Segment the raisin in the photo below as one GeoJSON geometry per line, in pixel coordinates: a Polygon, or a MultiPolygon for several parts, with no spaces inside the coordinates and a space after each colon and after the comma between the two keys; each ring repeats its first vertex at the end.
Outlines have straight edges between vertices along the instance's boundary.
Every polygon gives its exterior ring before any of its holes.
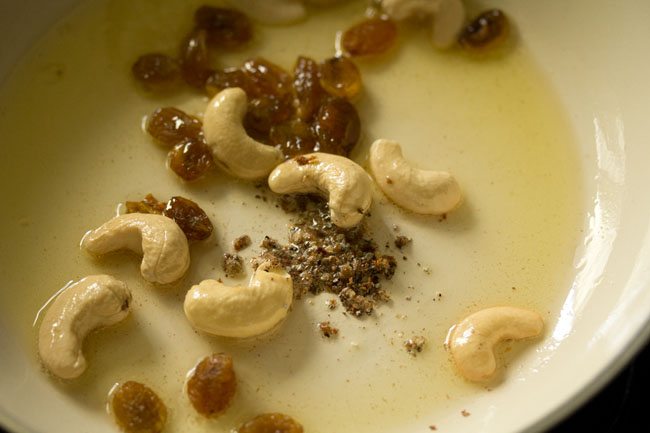
{"type": "Polygon", "coordinates": [[[281,150],[286,159],[300,155],[313,152],[317,144],[316,138],[310,125],[298,119],[295,119],[288,122],[276,125],[271,128],[270,135],[270,144],[281,150]]]}
{"type": "Polygon", "coordinates": [[[265,59],[261,58],[255,58],[246,61],[243,66],[243,70],[250,82],[250,87],[245,90],[250,98],[266,96],[274,96],[279,99],[286,95],[290,94],[292,82],[290,74],[280,67],[265,59]]]}
{"type": "Polygon", "coordinates": [[[292,418],[290,416],[279,413],[268,413],[266,414],[259,415],[245,423],[237,429],[237,433],[304,433],[303,427],[292,418]]]}
{"type": "Polygon", "coordinates": [[[160,90],[167,87],[171,87],[179,82],[180,74],[180,68],[178,62],[174,59],[163,54],[155,53],[151,53],[140,56],[132,66],[132,72],[136,80],[142,83],[147,89],[154,90],[160,90]]]}
{"type": "Polygon", "coordinates": [[[128,433],[158,433],[162,431],[165,425],[167,417],[167,410],[161,399],[148,387],[140,383],[133,381],[127,381],[116,388],[111,397],[111,409],[119,428],[128,433]]]}
{"type": "Polygon", "coordinates": [[[163,107],[155,110],[148,120],[146,127],[147,132],[154,138],[164,144],[172,146],[177,144],[186,139],[199,139],[202,135],[202,122],[198,119],[176,108],[170,107],[163,107]]]}
{"type": "Polygon", "coordinates": [[[313,117],[320,104],[324,94],[320,81],[320,74],[319,67],[316,61],[308,57],[300,56],[297,60],[293,73],[294,75],[293,86],[297,102],[297,116],[304,121],[310,121],[313,117]]]}
{"type": "Polygon", "coordinates": [[[211,234],[213,230],[213,225],[205,212],[194,201],[178,196],[174,196],[168,202],[162,213],[165,216],[173,219],[185,234],[188,240],[202,240],[208,238],[211,234]]]}
{"type": "Polygon", "coordinates": [[[353,61],[346,57],[341,56],[327,59],[321,64],[320,71],[321,74],[320,81],[321,86],[330,94],[334,96],[352,99],[360,93],[362,86],[361,75],[359,70],[353,61]]]}
{"type": "Polygon", "coordinates": [[[315,151],[337,154],[347,156],[359,139],[360,131],[360,120],[357,112],[354,106],[348,100],[341,98],[334,98],[322,104],[319,110],[314,123],[314,129],[318,141],[318,145],[315,151]]]}
{"type": "Polygon", "coordinates": [[[459,42],[464,48],[478,52],[491,49],[500,45],[507,37],[509,26],[508,20],[505,14],[499,9],[492,9],[482,13],[463,29],[459,37],[459,42]]]}
{"type": "Polygon", "coordinates": [[[236,377],[233,368],[233,363],[232,359],[229,355],[222,353],[209,355],[199,362],[187,383],[187,390],[190,401],[196,411],[205,416],[214,416],[223,413],[229,406],[236,390],[236,377]]]}
{"type": "Polygon", "coordinates": [[[138,202],[127,201],[125,204],[126,209],[126,213],[134,213],[157,214],[162,214],[165,208],[165,203],[159,201],[151,194],[147,194],[142,201],[138,202]]]}
{"type": "Polygon", "coordinates": [[[341,48],[346,52],[352,56],[358,56],[375,55],[383,53],[392,47],[396,40],[397,36],[397,27],[393,20],[381,18],[370,18],[350,28],[343,33],[341,40],[341,48]]]}
{"type": "Polygon", "coordinates": [[[248,94],[250,91],[250,84],[247,75],[239,68],[229,68],[227,69],[214,71],[208,78],[206,82],[206,92],[211,96],[215,95],[226,88],[240,87],[248,94]]]}
{"type": "Polygon", "coordinates": [[[203,6],[196,10],[194,17],[196,27],[205,30],[207,34],[207,42],[211,47],[231,49],[238,47],[249,41],[252,36],[252,26],[250,21],[246,15],[236,10],[223,8],[203,6]]]}
{"type": "Polygon", "coordinates": [[[187,181],[192,181],[200,178],[204,175],[214,166],[214,162],[211,150],[202,138],[197,139],[193,138],[188,138],[175,146],[168,152],[168,161],[170,169],[180,177],[187,181]]]}
{"type": "Polygon", "coordinates": [[[190,85],[196,88],[204,89],[206,81],[212,72],[210,68],[206,39],[207,35],[205,30],[195,30],[185,39],[181,47],[180,60],[181,58],[181,73],[184,80],[190,85]]]}
{"type": "Polygon", "coordinates": [[[244,126],[249,134],[265,142],[268,142],[268,136],[272,127],[287,120],[291,117],[293,110],[291,103],[291,99],[288,95],[281,99],[271,95],[253,98],[248,101],[248,105],[247,112],[244,119],[244,126]]]}

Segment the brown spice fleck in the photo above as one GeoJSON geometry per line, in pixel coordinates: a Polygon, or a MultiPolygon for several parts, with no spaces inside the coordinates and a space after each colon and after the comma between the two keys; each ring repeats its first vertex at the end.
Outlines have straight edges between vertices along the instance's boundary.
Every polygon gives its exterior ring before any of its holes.
{"type": "Polygon", "coordinates": [[[429,428],[430,430],[435,431],[437,430],[437,427],[434,425],[430,425],[429,428]]]}
{"type": "Polygon", "coordinates": [[[405,246],[411,243],[412,239],[406,236],[401,235],[396,237],[394,242],[396,247],[400,249],[400,250],[405,246]]]}
{"type": "Polygon", "coordinates": [[[422,352],[424,346],[427,340],[422,336],[415,336],[410,338],[404,342],[404,346],[409,354],[415,357],[418,353],[422,352]]]}
{"type": "Polygon", "coordinates": [[[251,245],[251,240],[249,236],[247,235],[242,235],[234,240],[233,242],[233,246],[234,250],[238,252],[246,248],[251,245]]]}
{"type": "Polygon", "coordinates": [[[223,256],[223,269],[227,277],[237,277],[243,273],[243,260],[239,255],[235,254],[225,253],[223,256]]]}
{"type": "Polygon", "coordinates": [[[316,294],[326,292],[337,294],[341,303],[346,310],[356,316],[368,315],[372,313],[377,302],[385,302],[391,299],[382,286],[381,279],[391,279],[394,275],[397,263],[394,257],[379,254],[375,243],[366,237],[366,228],[363,224],[350,229],[339,228],[330,221],[329,210],[323,201],[315,201],[304,197],[300,200],[286,201],[292,205],[282,208],[300,211],[294,223],[290,228],[289,244],[283,246],[276,240],[266,237],[261,245],[263,252],[254,262],[259,263],[270,260],[287,269],[293,280],[295,292],[298,297],[308,293],[316,294]]]}
{"type": "Polygon", "coordinates": [[[320,322],[318,323],[318,327],[324,337],[329,338],[338,335],[339,330],[331,325],[329,321],[324,321],[326,322],[320,322]]]}
{"type": "Polygon", "coordinates": [[[331,298],[326,301],[326,304],[329,310],[335,310],[338,304],[336,300],[336,298],[331,298]]]}
{"type": "Polygon", "coordinates": [[[467,417],[471,415],[467,410],[463,409],[461,412],[461,413],[463,417],[467,417]]]}

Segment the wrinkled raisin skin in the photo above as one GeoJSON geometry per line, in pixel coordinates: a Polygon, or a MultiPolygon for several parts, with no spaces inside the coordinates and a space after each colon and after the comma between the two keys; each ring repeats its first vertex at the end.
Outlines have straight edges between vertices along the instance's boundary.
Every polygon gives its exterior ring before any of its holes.
{"type": "Polygon", "coordinates": [[[147,132],[154,138],[164,144],[171,146],[175,145],[186,139],[199,139],[202,135],[202,123],[199,119],[173,107],[163,107],[155,110],[149,118],[146,127],[147,132]]]}
{"type": "Polygon", "coordinates": [[[194,202],[188,199],[178,196],[174,196],[168,202],[162,213],[165,216],[174,220],[185,234],[188,240],[202,240],[208,238],[211,234],[213,230],[213,226],[207,214],[194,202]]]}
{"type": "Polygon", "coordinates": [[[119,386],[113,393],[111,399],[111,410],[119,427],[126,433],[158,433],[162,431],[165,425],[167,417],[167,410],[161,399],[148,387],[140,383],[133,381],[127,381],[119,386]]]}
{"type": "Polygon", "coordinates": [[[188,138],[175,146],[168,152],[168,161],[169,167],[173,172],[184,180],[189,181],[193,181],[202,177],[210,170],[214,167],[214,160],[210,149],[203,139],[196,139],[188,138]]]}
{"type": "Polygon", "coordinates": [[[351,99],[355,97],[360,93],[362,86],[361,74],[359,70],[352,60],[344,56],[328,58],[321,64],[320,71],[321,76],[320,83],[323,89],[333,96],[351,99]]]}
{"type": "Polygon", "coordinates": [[[205,416],[214,416],[223,413],[229,406],[236,390],[236,377],[233,368],[233,363],[232,359],[229,355],[222,353],[217,354],[213,354],[205,358],[196,366],[192,375],[187,382],[187,392],[191,403],[197,412],[205,416]]]}
{"type": "Polygon", "coordinates": [[[138,202],[128,201],[125,204],[126,209],[126,213],[134,213],[157,214],[162,214],[165,208],[166,204],[157,200],[152,194],[147,194],[143,200],[138,202]]]}
{"type": "Polygon", "coordinates": [[[301,56],[297,59],[293,74],[294,75],[293,86],[297,103],[297,115],[299,119],[309,122],[312,119],[321,103],[325,93],[321,86],[320,79],[320,69],[318,63],[314,60],[307,57],[301,56]]]}
{"type": "Polygon", "coordinates": [[[206,82],[206,92],[212,97],[224,89],[238,87],[243,89],[248,94],[250,92],[248,78],[243,70],[239,68],[226,68],[228,69],[214,71],[208,78],[206,82]]]}
{"type": "Polygon", "coordinates": [[[291,93],[292,80],[290,74],[279,66],[263,58],[255,58],[246,61],[242,68],[248,79],[250,87],[244,89],[250,98],[266,96],[274,96],[279,99],[291,93]]]}
{"type": "Polygon", "coordinates": [[[270,143],[281,150],[286,159],[300,155],[313,152],[317,145],[316,138],[310,125],[297,119],[288,122],[273,126],[270,132],[270,143]]]}
{"type": "Polygon", "coordinates": [[[344,32],[341,39],[341,48],[351,56],[364,56],[381,54],[389,50],[395,43],[397,36],[397,26],[392,20],[381,18],[370,18],[355,25],[344,32]]]}
{"type": "Polygon", "coordinates": [[[175,85],[179,82],[180,74],[180,68],[178,62],[174,59],[161,53],[151,53],[140,56],[132,66],[132,73],[135,79],[143,84],[147,89],[154,90],[158,90],[175,85]]]}
{"type": "Polygon", "coordinates": [[[315,151],[330,153],[347,156],[359,139],[360,133],[360,119],[354,106],[348,100],[341,98],[334,98],[324,103],[319,109],[314,125],[314,129],[318,141],[318,145],[315,151]]]}
{"type": "Polygon", "coordinates": [[[186,83],[193,87],[203,90],[207,80],[212,72],[209,62],[209,54],[207,48],[207,34],[205,30],[195,30],[184,40],[181,46],[180,58],[181,64],[181,74],[186,83]]]}
{"type": "Polygon", "coordinates": [[[240,12],[232,9],[213,7],[207,6],[203,6],[196,10],[194,18],[196,27],[205,30],[207,34],[207,42],[211,47],[231,49],[236,48],[244,44],[250,40],[252,36],[252,28],[251,23],[247,16],[240,12]]]}
{"type": "Polygon", "coordinates": [[[279,413],[270,413],[257,416],[245,423],[237,429],[237,433],[304,433],[303,427],[292,418],[290,416],[279,413]]]}
{"type": "Polygon", "coordinates": [[[491,50],[501,45],[505,40],[509,31],[509,24],[506,16],[500,9],[492,9],[482,13],[464,28],[459,37],[459,44],[470,51],[481,52],[491,50]]]}

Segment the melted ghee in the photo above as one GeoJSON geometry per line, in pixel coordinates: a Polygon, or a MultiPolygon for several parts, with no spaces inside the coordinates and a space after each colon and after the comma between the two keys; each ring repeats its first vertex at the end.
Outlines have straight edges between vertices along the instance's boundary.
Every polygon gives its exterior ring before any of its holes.
{"type": "MultiPolygon", "coordinates": [[[[273,335],[258,340],[240,341],[203,336],[193,331],[184,317],[181,302],[188,287],[206,277],[221,277],[220,258],[236,237],[248,233],[256,245],[267,234],[285,241],[288,217],[272,203],[256,199],[258,188],[217,173],[195,184],[183,184],[165,168],[165,152],[141,131],[142,118],[159,106],[176,106],[199,116],[207,99],[191,92],[162,97],[143,94],[131,80],[130,65],[141,53],[159,51],[174,54],[200,0],[155,1],[102,0],[86,2],[47,33],[6,81],[0,93],[0,129],[3,139],[0,188],[3,201],[0,254],[1,270],[0,309],[5,321],[20,334],[37,370],[34,316],[47,299],[69,281],[89,274],[108,273],[127,282],[134,295],[132,315],[124,323],[89,336],[85,348],[90,367],[80,379],[66,384],[53,381],[63,397],[97,415],[99,422],[111,423],[103,407],[113,383],[128,380],[142,381],[156,390],[170,408],[169,431],[227,431],[259,412],[280,411],[296,417],[310,433],[386,431],[416,420],[428,425],[427,414],[454,399],[485,391],[456,377],[442,345],[448,328],[470,311],[489,305],[510,304],[537,309],[552,325],[571,278],[573,252],[578,241],[583,211],[578,158],[569,126],[555,97],[521,43],[500,59],[476,60],[459,51],[437,52],[429,44],[423,31],[403,30],[397,49],[379,61],[359,61],[365,88],[359,105],[364,136],[353,156],[362,163],[370,143],[377,138],[393,138],[403,143],[405,156],[425,168],[448,169],[458,177],[466,196],[464,206],[444,220],[404,213],[378,195],[369,223],[381,247],[395,236],[393,225],[415,241],[402,252],[391,250],[400,259],[396,277],[386,285],[394,300],[378,308],[376,317],[356,319],[326,308],[326,295],[297,301],[286,322],[273,335]],[[197,201],[208,213],[217,228],[213,239],[192,245],[192,266],[187,276],[173,287],[153,288],[140,278],[138,259],[130,254],[114,254],[99,260],[88,257],[77,247],[83,233],[112,217],[119,202],[139,199],[149,192],[161,199],[180,194],[197,201]],[[184,376],[200,358],[214,351],[229,351],[235,360],[240,389],[228,413],[215,420],[205,420],[193,412],[183,391],[184,376]],[[403,341],[417,334],[428,339],[424,351],[414,359],[404,351],[403,341]],[[315,323],[326,319],[341,330],[338,338],[326,340],[320,336],[315,323]]],[[[289,69],[300,53],[320,60],[334,54],[335,33],[362,18],[364,3],[354,2],[339,8],[315,11],[305,22],[289,27],[256,27],[255,39],[246,50],[215,56],[219,66],[237,66],[243,59],[259,54],[289,69]]],[[[251,258],[258,248],[245,249],[244,255],[251,258]]]]}

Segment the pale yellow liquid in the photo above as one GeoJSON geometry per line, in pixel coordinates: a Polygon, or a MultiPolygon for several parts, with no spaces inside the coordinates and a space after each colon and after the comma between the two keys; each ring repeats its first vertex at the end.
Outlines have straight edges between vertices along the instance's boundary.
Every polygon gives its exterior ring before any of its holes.
{"type": "MultiPolygon", "coordinates": [[[[378,194],[369,223],[380,246],[393,237],[393,224],[413,240],[388,287],[394,301],[377,309],[377,316],[359,320],[325,308],[326,296],[298,300],[285,323],[271,336],[247,342],[216,338],[194,332],[183,315],[182,302],[187,288],[204,278],[221,277],[220,258],[237,236],[249,233],[255,245],[243,254],[252,258],[264,234],[285,240],[288,217],[270,201],[255,200],[258,188],[217,173],[196,184],[184,184],[165,168],[165,152],[141,131],[142,118],[159,106],[176,106],[200,116],[207,99],[191,92],[157,98],[143,94],[132,81],[129,65],[143,52],[160,51],[174,54],[180,37],[190,29],[192,12],[202,1],[143,1],[111,0],[89,2],[49,32],[12,74],[0,93],[0,131],[2,135],[0,254],[0,307],[4,322],[22,337],[38,371],[33,323],[37,311],[64,283],[90,274],[109,273],[127,282],[134,295],[133,314],[123,323],[89,336],[84,347],[90,367],[80,379],[67,383],[51,380],[63,396],[110,423],[104,409],[107,394],[114,382],[140,380],[156,390],[170,409],[169,432],[227,431],[256,414],[278,410],[296,417],[310,433],[390,431],[406,423],[430,424],[429,414],[455,400],[487,391],[457,378],[442,345],[448,328],[470,311],[496,304],[519,305],[539,310],[552,327],[571,279],[573,253],[579,237],[583,211],[579,167],[571,130],[554,95],[521,44],[499,60],[475,60],[459,51],[437,52],[429,45],[425,31],[403,31],[397,51],[378,61],[360,62],[365,88],[359,104],[364,136],[353,156],[363,164],[369,144],[376,138],[393,138],[403,143],[405,156],[424,168],[447,169],[456,175],[465,191],[465,204],[445,221],[402,212],[378,194]],[[119,202],[139,199],[149,192],[161,199],[180,194],[198,202],[211,216],[217,235],[192,247],[192,266],[186,277],[171,289],[149,286],[139,276],[139,260],[132,254],[117,254],[97,260],[77,248],[83,233],[112,217],[119,202]],[[238,393],[228,413],[215,420],[204,420],[191,409],[183,390],[185,375],[201,357],[220,350],[233,355],[239,382],[238,393]],[[409,357],[401,343],[413,335],[425,335],[428,344],[418,358],[409,357]],[[324,318],[341,330],[338,339],[323,340],[315,325],[324,318]]],[[[363,2],[315,13],[304,23],[288,27],[255,27],[255,41],[242,52],[215,56],[218,66],[236,66],[245,58],[259,54],[289,69],[300,53],[321,60],[334,54],[335,34],[363,17],[363,2]]]]}

